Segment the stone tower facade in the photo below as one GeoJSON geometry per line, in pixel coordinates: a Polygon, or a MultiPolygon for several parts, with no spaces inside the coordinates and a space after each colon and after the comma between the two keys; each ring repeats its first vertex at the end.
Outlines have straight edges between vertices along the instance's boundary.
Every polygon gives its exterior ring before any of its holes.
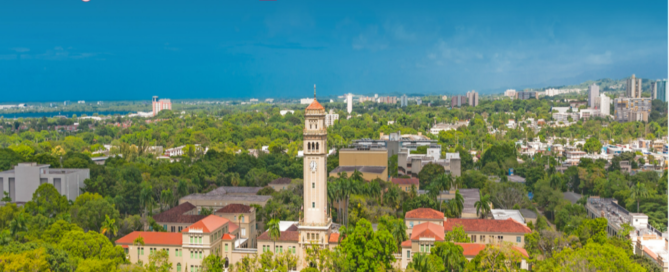
{"type": "Polygon", "coordinates": [[[327,198],[327,129],[325,121],[326,112],[322,105],[315,99],[305,110],[305,121],[303,135],[304,164],[303,168],[304,194],[303,218],[301,218],[298,228],[300,237],[299,242],[301,250],[301,257],[298,265],[298,269],[308,266],[305,259],[307,246],[314,244],[324,248],[328,246],[328,240],[330,235],[331,219],[328,213],[327,198]]]}

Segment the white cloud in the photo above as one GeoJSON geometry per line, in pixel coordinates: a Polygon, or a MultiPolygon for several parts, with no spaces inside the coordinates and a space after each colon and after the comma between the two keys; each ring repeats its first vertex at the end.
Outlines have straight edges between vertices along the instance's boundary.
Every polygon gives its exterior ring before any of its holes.
{"type": "Polygon", "coordinates": [[[606,51],[605,53],[601,54],[592,54],[588,56],[587,55],[586,61],[588,64],[601,65],[611,64],[613,62],[612,59],[612,55],[611,51],[606,51]]]}

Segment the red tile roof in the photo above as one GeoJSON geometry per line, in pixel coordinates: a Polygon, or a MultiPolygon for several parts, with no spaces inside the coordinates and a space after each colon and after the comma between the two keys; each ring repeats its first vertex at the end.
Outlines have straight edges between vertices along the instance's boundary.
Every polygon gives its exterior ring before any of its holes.
{"type": "Polygon", "coordinates": [[[415,185],[419,185],[419,179],[417,178],[399,178],[395,177],[391,179],[391,182],[398,185],[411,185],[411,184],[415,185]]]}
{"type": "Polygon", "coordinates": [[[162,232],[150,232],[134,231],[129,234],[119,239],[114,242],[118,245],[132,245],[135,239],[140,236],[143,238],[145,245],[167,245],[182,246],[182,233],[162,232]]]}
{"type": "Polygon", "coordinates": [[[252,207],[247,205],[241,204],[230,204],[216,211],[215,213],[250,213],[252,208],[252,207]]]}
{"type": "Polygon", "coordinates": [[[235,236],[227,233],[223,235],[221,239],[222,240],[234,240],[235,238],[235,236]]]}
{"type": "Polygon", "coordinates": [[[433,209],[427,208],[419,208],[410,211],[405,214],[405,219],[442,219],[444,218],[444,214],[440,212],[433,209]]]}
{"type": "Polygon", "coordinates": [[[315,98],[314,101],[305,109],[308,110],[324,110],[324,108],[315,98]]]}
{"type": "MultiPolygon", "coordinates": [[[[280,237],[276,240],[279,241],[289,241],[298,242],[299,240],[299,231],[283,231],[281,232],[280,233],[280,237]]],[[[266,231],[259,236],[258,236],[257,240],[260,241],[272,241],[270,238],[269,233],[270,232],[266,231]]]]}
{"type": "Polygon", "coordinates": [[[188,232],[193,229],[201,229],[205,233],[209,233],[224,225],[229,222],[229,220],[215,215],[210,215],[205,218],[191,225],[183,230],[182,232],[188,232]]]}
{"type": "Polygon", "coordinates": [[[406,240],[408,241],[405,241],[401,243],[401,247],[405,247],[403,248],[409,247],[410,249],[412,241],[410,240],[406,240]]]}
{"type": "MultiPolygon", "coordinates": [[[[468,243],[454,243],[459,246],[463,247],[463,255],[466,257],[474,257],[480,253],[480,251],[484,250],[487,245],[486,244],[468,243]]],[[[513,249],[517,251],[522,255],[527,258],[529,256],[526,250],[523,248],[515,246],[512,246],[513,249]]]]}
{"type": "Polygon", "coordinates": [[[449,218],[444,221],[444,231],[451,231],[455,226],[460,225],[464,228],[465,232],[479,232],[502,233],[530,233],[531,231],[528,227],[510,218],[506,220],[482,219],[469,219],[449,218]]]}
{"type": "Polygon", "coordinates": [[[425,222],[414,226],[410,240],[414,241],[420,238],[433,238],[437,241],[443,241],[445,234],[442,226],[429,222],[425,222]]]}
{"type": "Polygon", "coordinates": [[[153,216],[154,220],[159,223],[186,223],[191,224],[196,222],[206,217],[207,216],[201,215],[187,215],[183,214],[196,208],[197,207],[187,201],[181,204],[159,214],[153,216]]]}
{"type": "Polygon", "coordinates": [[[329,243],[339,243],[339,238],[340,234],[338,233],[331,233],[329,239],[329,243]]]}
{"type": "Polygon", "coordinates": [[[229,222],[228,227],[228,232],[231,233],[232,233],[238,229],[239,227],[238,225],[232,222],[229,222]]]}

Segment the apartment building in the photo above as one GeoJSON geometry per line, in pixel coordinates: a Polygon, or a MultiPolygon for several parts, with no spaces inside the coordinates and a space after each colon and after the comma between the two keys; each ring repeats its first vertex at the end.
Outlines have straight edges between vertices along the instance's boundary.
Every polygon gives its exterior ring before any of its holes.
{"type": "Polygon", "coordinates": [[[257,204],[263,207],[272,196],[258,195],[256,193],[264,187],[245,187],[223,186],[206,193],[198,194],[200,193],[193,194],[183,197],[179,201],[180,204],[188,202],[196,206],[199,214],[202,208],[217,210],[231,204],[242,204],[246,205],[257,204]]]}
{"type": "Polygon", "coordinates": [[[431,163],[441,165],[447,173],[450,173],[453,177],[457,177],[461,175],[461,160],[458,153],[446,153],[444,159],[441,159],[441,145],[432,144],[427,149],[426,154],[412,154],[411,152],[410,145],[402,149],[398,155],[398,173],[404,175],[409,175],[415,177],[420,173],[424,166],[431,163]]]}
{"type": "Polygon", "coordinates": [[[207,217],[203,215],[199,215],[199,212],[196,206],[188,202],[184,202],[168,210],[155,215],[153,217],[157,224],[161,226],[168,232],[180,232],[184,229],[193,224],[207,217]]]}
{"type": "Polygon", "coordinates": [[[84,180],[90,178],[90,169],[81,169],[63,168],[51,169],[49,164],[38,164],[34,162],[26,162],[20,163],[10,170],[0,172],[0,195],[7,191],[13,203],[24,203],[30,201],[34,192],[41,184],[48,183],[53,185],[60,194],[66,196],[68,200],[74,201],[80,194],[85,185],[84,180]]]}

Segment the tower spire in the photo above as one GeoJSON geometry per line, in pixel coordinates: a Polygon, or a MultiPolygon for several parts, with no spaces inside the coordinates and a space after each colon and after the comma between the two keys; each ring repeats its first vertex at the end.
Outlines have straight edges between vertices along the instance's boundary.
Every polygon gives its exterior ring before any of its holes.
{"type": "Polygon", "coordinates": [[[314,84],[314,99],[316,99],[316,84],[314,84]]]}

